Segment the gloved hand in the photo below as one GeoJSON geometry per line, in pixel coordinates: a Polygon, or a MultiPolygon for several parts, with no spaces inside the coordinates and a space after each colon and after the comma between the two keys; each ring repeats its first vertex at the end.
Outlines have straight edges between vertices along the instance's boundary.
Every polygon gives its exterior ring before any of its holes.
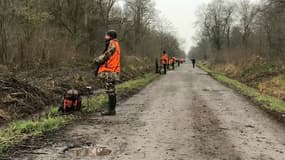
{"type": "Polygon", "coordinates": [[[115,51],[116,48],[115,47],[111,45],[112,46],[109,46],[108,50],[99,56],[94,59],[94,62],[100,65],[103,65],[107,60],[108,62],[108,59],[112,56],[115,51]]]}
{"type": "Polygon", "coordinates": [[[93,63],[97,65],[101,65],[105,63],[107,61],[107,57],[103,54],[99,56],[95,58],[94,57],[93,63]]]}

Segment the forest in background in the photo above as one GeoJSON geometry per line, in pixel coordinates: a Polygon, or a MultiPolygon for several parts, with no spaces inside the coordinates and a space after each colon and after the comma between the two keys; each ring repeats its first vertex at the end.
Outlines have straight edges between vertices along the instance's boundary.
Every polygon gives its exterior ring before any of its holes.
{"type": "Polygon", "coordinates": [[[104,35],[107,30],[112,29],[117,30],[122,47],[122,60],[125,64],[126,57],[133,56],[144,58],[153,59],[159,57],[163,50],[167,50],[170,54],[178,56],[184,56],[184,52],[179,47],[179,41],[174,35],[169,24],[160,18],[152,0],[0,0],[0,64],[18,69],[19,68],[31,68],[35,66],[42,65],[50,67],[55,67],[62,65],[62,61],[67,62],[74,62],[76,63],[90,61],[91,58],[101,53],[104,46],[104,35]]]}
{"type": "Polygon", "coordinates": [[[197,42],[197,45],[191,49],[191,55],[194,55],[204,59],[215,58],[216,63],[224,60],[229,61],[234,59],[238,61],[243,58],[248,58],[252,55],[260,56],[267,59],[284,62],[285,58],[285,8],[285,0],[263,0],[258,3],[253,3],[249,0],[229,1],[219,0],[216,0],[200,8],[198,15],[200,20],[197,22],[196,26],[199,30],[199,34],[195,38],[197,42]],[[233,58],[234,56],[238,57],[237,59],[233,58]],[[241,58],[240,55],[244,55],[241,58]]]}
{"type": "Polygon", "coordinates": [[[215,71],[223,73],[230,77],[238,80],[256,88],[263,92],[273,95],[285,100],[285,13],[285,0],[261,0],[254,3],[250,0],[240,0],[236,1],[224,0],[213,0],[213,1],[201,7],[197,12],[199,19],[196,24],[196,29],[199,31],[195,38],[197,45],[191,48],[189,55],[190,58],[194,57],[204,61],[209,68],[215,71]]]}

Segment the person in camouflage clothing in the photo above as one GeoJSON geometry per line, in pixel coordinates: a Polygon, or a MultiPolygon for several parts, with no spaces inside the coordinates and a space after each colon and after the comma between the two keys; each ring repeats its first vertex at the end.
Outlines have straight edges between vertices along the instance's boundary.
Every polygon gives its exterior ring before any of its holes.
{"type": "Polygon", "coordinates": [[[102,54],[94,59],[94,63],[98,66],[95,74],[99,77],[99,79],[103,81],[106,92],[108,95],[109,100],[109,104],[106,111],[102,112],[102,116],[116,115],[116,109],[115,111],[117,101],[116,96],[116,92],[115,85],[116,81],[119,81],[120,65],[120,47],[119,43],[117,39],[117,35],[116,31],[112,30],[111,30],[106,33],[105,38],[106,41],[105,48],[102,54]]]}

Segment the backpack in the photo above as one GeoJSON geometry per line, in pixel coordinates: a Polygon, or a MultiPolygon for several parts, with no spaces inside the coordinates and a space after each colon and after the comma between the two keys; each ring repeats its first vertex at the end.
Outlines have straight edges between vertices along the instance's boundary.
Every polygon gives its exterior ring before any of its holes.
{"type": "Polygon", "coordinates": [[[65,95],[64,95],[62,103],[60,108],[58,109],[63,113],[69,113],[77,111],[81,111],[81,104],[82,102],[81,97],[78,91],[73,89],[70,90],[69,89],[65,95]]]}

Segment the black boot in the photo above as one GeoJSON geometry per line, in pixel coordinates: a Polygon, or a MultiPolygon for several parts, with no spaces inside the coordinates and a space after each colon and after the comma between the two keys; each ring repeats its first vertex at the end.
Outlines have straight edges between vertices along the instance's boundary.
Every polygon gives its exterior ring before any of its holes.
{"type": "Polygon", "coordinates": [[[102,116],[109,116],[116,115],[115,106],[116,108],[116,95],[109,95],[109,104],[107,110],[101,113],[102,116]]]}
{"type": "Polygon", "coordinates": [[[111,96],[111,111],[115,116],[116,114],[116,104],[117,102],[116,95],[112,95],[114,96],[111,96]]]}

